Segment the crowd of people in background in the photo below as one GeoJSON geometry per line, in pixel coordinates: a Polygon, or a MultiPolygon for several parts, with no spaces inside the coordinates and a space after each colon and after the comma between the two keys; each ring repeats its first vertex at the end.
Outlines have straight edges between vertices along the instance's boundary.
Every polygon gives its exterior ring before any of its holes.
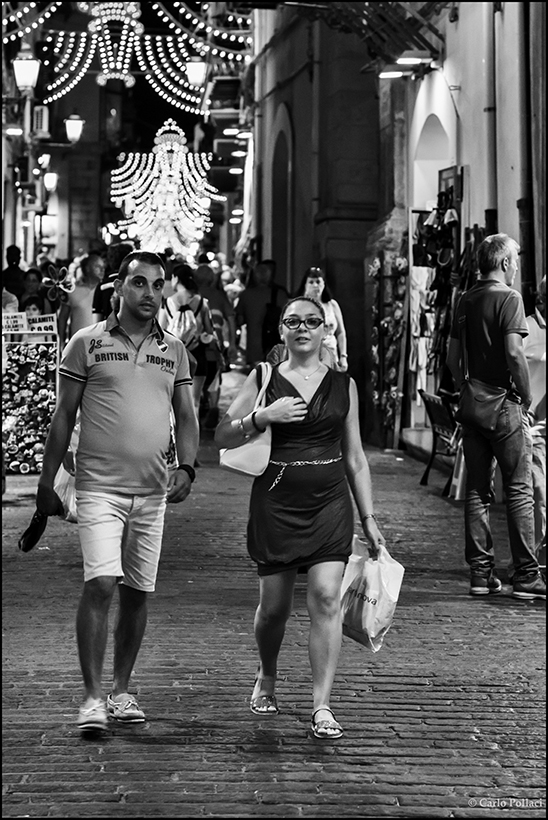
{"type": "MultiPolygon", "coordinates": [[[[185,338],[193,369],[195,405],[203,428],[214,430],[219,421],[219,404],[223,373],[238,365],[246,374],[269,355],[272,362],[287,356],[287,350],[281,342],[278,328],[282,308],[292,295],[315,295],[326,311],[327,333],[321,357],[328,365],[344,371],[348,364],[345,327],[340,306],[332,296],[321,268],[313,267],[306,271],[296,292],[291,294],[277,278],[276,260],[266,259],[247,263],[242,271],[234,263],[229,265],[222,253],[203,252],[194,260],[166,248],[160,255],[167,267],[166,285],[158,320],[162,328],[185,338]]],[[[60,353],[78,330],[105,319],[118,307],[114,284],[122,259],[135,249],[130,241],[101,246],[94,240],[86,251],[80,250],[72,260],[53,260],[46,249],[40,249],[30,266],[22,259],[21,250],[14,244],[6,249],[6,266],[3,271],[3,295],[2,308],[4,312],[25,312],[29,315],[56,315],[60,353]],[[63,270],[71,289],[50,288],[63,270]]]]}

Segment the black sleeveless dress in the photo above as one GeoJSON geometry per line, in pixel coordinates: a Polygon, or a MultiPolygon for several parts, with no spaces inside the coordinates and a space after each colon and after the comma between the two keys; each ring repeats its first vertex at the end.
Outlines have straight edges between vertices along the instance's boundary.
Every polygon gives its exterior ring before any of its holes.
{"type": "MultiPolygon", "coordinates": [[[[347,561],[352,550],[353,528],[353,510],[341,452],[341,439],[350,404],[349,395],[350,378],[347,374],[329,369],[317,389],[308,406],[307,415],[302,421],[288,424],[272,424],[271,460],[265,472],[255,479],[252,487],[247,535],[247,545],[250,556],[257,563],[259,576],[297,568],[303,572],[313,564],[333,560],[347,561]]],[[[301,397],[298,389],[279,372],[279,365],[274,365],[266,396],[267,405],[284,396],[301,397]]]]}

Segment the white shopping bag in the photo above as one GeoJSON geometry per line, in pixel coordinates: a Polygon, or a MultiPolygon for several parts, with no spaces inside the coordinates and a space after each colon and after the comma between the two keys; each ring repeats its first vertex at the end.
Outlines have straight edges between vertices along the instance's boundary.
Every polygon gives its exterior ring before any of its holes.
{"type": "Polygon", "coordinates": [[[392,622],[404,574],[404,567],[392,558],[385,547],[380,546],[378,559],[370,558],[367,545],[354,535],[353,552],[346,567],[341,586],[341,604],[343,620],[343,634],[376,652],[381,648],[386,634],[392,622]]]}
{"type": "Polygon", "coordinates": [[[75,480],[74,475],[68,472],[62,463],[55,478],[53,488],[63,503],[64,513],[64,519],[69,522],[73,523],[77,523],[75,480]]]}

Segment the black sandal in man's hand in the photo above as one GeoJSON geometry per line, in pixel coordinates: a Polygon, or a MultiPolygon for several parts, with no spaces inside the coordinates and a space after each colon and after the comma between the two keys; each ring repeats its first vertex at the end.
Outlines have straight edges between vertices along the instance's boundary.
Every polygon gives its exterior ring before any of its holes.
{"type": "Polygon", "coordinates": [[[47,523],[48,516],[37,509],[32,518],[30,524],[21,536],[18,543],[19,549],[24,552],[28,552],[34,548],[44,533],[47,523]]]}

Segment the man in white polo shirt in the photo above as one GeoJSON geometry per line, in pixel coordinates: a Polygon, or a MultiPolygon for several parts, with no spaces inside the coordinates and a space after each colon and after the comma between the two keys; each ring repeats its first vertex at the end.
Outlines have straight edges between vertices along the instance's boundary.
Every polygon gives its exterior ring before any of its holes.
{"type": "Polygon", "coordinates": [[[123,259],[115,285],[121,308],[106,320],[77,331],[65,348],[59,371],[59,394],[47,441],[37,495],[37,509],[49,516],[62,512],[62,504],[53,489],[54,478],[67,450],[78,409],[80,409],[81,430],[76,459],[76,485],[78,528],[84,563],[84,588],[77,615],[77,640],[85,692],[77,723],[82,732],[105,729],[108,715],[121,722],[142,722],[146,718],[135,697],[127,690],[147,622],[147,594],[154,591],[160,553],[166,502],[181,502],[188,496],[195,474],[193,469],[199,441],[199,430],[191,390],[192,381],[185,347],[178,339],[162,331],[155,319],[165,283],[165,266],[159,255],[145,251],[133,251],[123,259]],[[112,688],[105,705],[102,690],[102,669],[107,640],[108,613],[116,585],[119,591],[119,612],[114,637],[114,674],[112,688]],[[174,416],[178,468],[168,476],[166,457],[170,446],[170,413],[174,416]]]}

